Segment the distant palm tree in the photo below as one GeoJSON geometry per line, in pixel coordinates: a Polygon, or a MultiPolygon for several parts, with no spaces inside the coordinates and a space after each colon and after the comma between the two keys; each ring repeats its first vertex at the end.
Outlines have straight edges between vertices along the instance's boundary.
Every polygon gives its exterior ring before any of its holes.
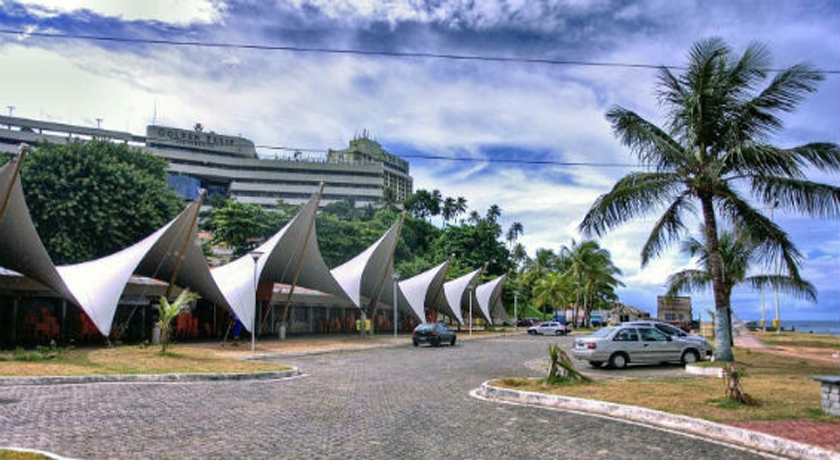
{"type": "Polygon", "coordinates": [[[456,209],[457,204],[455,199],[451,197],[447,197],[443,202],[441,213],[443,219],[446,224],[455,217],[456,209]]]}
{"type": "Polygon", "coordinates": [[[488,208],[486,215],[486,219],[491,223],[495,223],[501,215],[501,209],[498,205],[494,204],[488,208]]]}
{"type": "Polygon", "coordinates": [[[549,307],[553,310],[561,308],[565,311],[565,308],[572,295],[573,288],[573,284],[567,277],[560,273],[548,273],[535,283],[533,291],[535,295],[535,306],[543,311],[544,316],[549,313],[549,307]]]}
{"type": "Polygon", "coordinates": [[[507,240],[511,247],[512,248],[517,239],[524,233],[524,229],[523,225],[519,222],[515,222],[511,224],[511,225],[507,233],[507,240]]]}
{"type": "Polygon", "coordinates": [[[466,213],[467,208],[467,201],[464,197],[460,196],[456,198],[456,203],[454,209],[454,218],[466,213]]]}
{"type": "Polygon", "coordinates": [[[696,214],[698,203],[705,227],[705,236],[717,313],[716,360],[732,361],[730,303],[725,291],[723,265],[718,235],[718,219],[749,232],[757,245],[756,253],[759,260],[781,259],[789,275],[797,278],[801,255],[784,231],[742,195],[745,190],[757,201],[768,205],[777,201],[783,209],[819,216],[837,216],[840,212],[840,187],[809,181],[807,175],[809,168],[837,173],[840,169],[840,150],[835,143],[814,143],[792,148],[780,148],[768,144],[769,136],[783,126],[779,113],[792,111],[824,76],[809,65],[798,64],[778,72],[764,89],[758,89],[771,67],[770,55],[765,47],[752,43],[738,59],[722,40],[714,38],[697,42],[691,49],[686,70],[678,77],[665,67],[659,69],[658,96],[667,111],[668,127],[663,129],[622,107],[614,107],[606,114],[615,133],[652,172],[634,172],[619,180],[610,192],[599,197],[583,219],[580,228],[585,235],[602,235],[627,221],[666,208],[640,252],[643,266],[686,232],[683,216],[696,214]]]}
{"type": "MultiPolygon", "coordinates": [[[[781,274],[748,276],[749,267],[756,262],[757,247],[753,241],[745,235],[739,235],[725,230],[720,233],[718,244],[723,265],[723,292],[729,299],[734,288],[741,284],[748,284],[755,289],[773,287],[787,294],[801,297],[816,302],[816,288],[810,283],[801,279],[781,274]]],[[[672,274],[667,281],[669,296],[708,289],[712,285],[711,265],[707,245],[692,237],[684,241],[681,246],[681,251],[697,259],[698,268],[685,270],[672,274]]]]}
{"type": "Polygon", "coordinates": [[[582,307],[584,314],[584,323],[587,323],[593,300],[597,298],[612,298],[616,287],[623,285],[615,276],[620,275],[621,271],[612,263],[611,254],[605,249],[601,248],[597,242],[591,240],[578,243],[573,239],[570,245],[561,247],[559,261],[562,273],[574,284],[575,302],[573,316],[576,325],[578,318],[578,309],[582,307]]]}
{"type": "Polygon", "coordinates": [[[482,220],[482,219],[480,215],[477,211],[471,211],[468,218],[468,221],[472,223],[476,224],[482,220]]]}
{"type": "Polygon", "coordinates": [[[527,256],[527,253],[524,246],[520,243],[516,243],[514,247],[512,252],[512,256],[513,260],[518,267],[522,262],[526,260],[527,256]]]}

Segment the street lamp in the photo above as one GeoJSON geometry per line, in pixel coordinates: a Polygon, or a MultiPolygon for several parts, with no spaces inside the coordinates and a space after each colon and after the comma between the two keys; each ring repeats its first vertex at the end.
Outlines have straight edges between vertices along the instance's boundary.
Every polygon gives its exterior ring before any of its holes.
{"type": "Polygon", "coordinates": [[[263,254],[263,252],[257,251],[251,251],[250,255],[254,263],[254,309],[251,321],[251,349],[252,355],[255,354],[256,321],[256,318],[258,314],[257,309],[257,301],[258,279],[258,260],[263,254]]]}
{"type": "Polygon", "coordinates": [[[393,281],[394,285],[393,292],[394,290],[393,297],[393,317],[394,337],[396,340],[398,333],[398,324],[397,326],[398,316],[397,306],[398,298],[398,284],[399,276],[396,272],[393,275],[393,281]]]}
{"type": "Polygon", "coordinates": [[[518,329],[518,315],[517,311],[518,303],[518,295],[519,295],[518,291],[513,291],[514,297],[514,330],[517,331],[518,329]]]}

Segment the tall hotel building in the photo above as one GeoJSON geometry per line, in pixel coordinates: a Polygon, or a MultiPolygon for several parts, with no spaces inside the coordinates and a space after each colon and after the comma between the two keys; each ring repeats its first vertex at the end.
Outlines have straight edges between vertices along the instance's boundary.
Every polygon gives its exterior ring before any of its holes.
{"type": "Polygon", "coordinates": [[[257,204],[269,209],[274,208],[279,200],[292,204],[304,203],[322,181],[325,185],[322,205],[351,198],[359,206],[375,204],[383,198],[385,189],[391,187],[395,192],[397,200],[402,201],[413,192],[413,183],[407,161],[384,150],[380,144],[364,135],[351,140],[348,149],[329,150],[324,158],[317,160],[303,158],[297,153],[291,158],[260,158],[253,142],[242,137],[223,135],[198,129],[188,130],[159,126],[148,126],[145,137],[123,132],[13,117],[0,116],[0,152],[17,153],[20,143],[35,144],[39,142],[66,143],[73,140],[106,139],[145,148],[152,154],[169,160],[169,183],[186,199],[195,199],[201,187],[211,194],[226,194],[241,202],[257,204]]]}

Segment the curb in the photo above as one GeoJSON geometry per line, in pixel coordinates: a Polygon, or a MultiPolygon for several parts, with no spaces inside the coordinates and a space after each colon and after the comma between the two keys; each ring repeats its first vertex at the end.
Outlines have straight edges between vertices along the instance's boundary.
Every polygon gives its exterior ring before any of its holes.
{"type": "Polygon", "coordinates": [[[714,377],[722,379],[724,376],[722,368],[712,367],[705,367],[694,365],[687,364],[685,367],[685,371],[689,374],[712,377],[714,377]]]}
{"type": "Polygon", "coordinates": [[[515,390],[491,386],[487,380],[476,391],[479,395],[491,400],[539,406],[602,415],[655,427],[687,433],[729,444],[771,454],[801,459],[815,459],[840,460],[840,453],[758,432],[670,413],[639,407],[601,401],[515,390]]]}
{"type": "Polygon", "coordinates": [[[77,384],[114,383],[187,383],[191,382],[269,380],[285,379],[300,375],[298,368],[294,367],[290,370],[284,371],[271,371],[247,373],[232,373],[210,374],[205,373],[185,374],[132,374],[59,376],[27,377],[0,377],[0,386],[24,386],[47,385],[77,384]]]}

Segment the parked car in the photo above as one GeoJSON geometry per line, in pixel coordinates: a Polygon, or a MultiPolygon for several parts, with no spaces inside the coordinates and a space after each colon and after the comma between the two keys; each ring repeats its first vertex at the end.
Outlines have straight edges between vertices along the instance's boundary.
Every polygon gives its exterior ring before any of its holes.
{"type": "Polygon", "coordinates": [[[422,343],[428,343],[432,346],[438,347],[443,343],[447,343],[451,346],[455,345],[457,337],[455,332],[449,329],[446,325],[439,323],[427,323],[418,325],[413,332],[413,346],[418,346],[422,343]]]}
{"type": "Polygon", "coordinates": [[[654,363],[675,362],[690,363],[700,361],[704,355],[701,351],[698,343],[681,337],[671,337],[654,327],[621,325],[614,327],[605,327],[587,336],[576,339],[572,351],[573,358],[588,361],[592,367],[600,367],[606,363],[610,367],[619,369],[624,368],[631,363],[654,363]]]}
{"type": "Polygon", "coordinates": [[[677,337],[696,343],[701,355],[706,356],[711,356],[712,352],[712,345],[708,340],[703,337],[690,334],[681,329],[670,324],[658,321],[634,321],[630,322],[622,323],[622,326],[636,326],[653,327],[670,336],[673,338],[677,337]]]}
{"type": "Polygon", "coordinates": [[[567,326],[558,322],[550,321],[549,322],[545,322],[535,326],[529,327],[527,330],[529,334],[536,335],[567,335],[572,330],[567,326]]]}
{"type": "Polygon", "coordinates": [[[520,327],[530,327],[535,325],[539,323],[535,320],[531,318],[520,318],[517,322],[517,326],[520,327]]]}

